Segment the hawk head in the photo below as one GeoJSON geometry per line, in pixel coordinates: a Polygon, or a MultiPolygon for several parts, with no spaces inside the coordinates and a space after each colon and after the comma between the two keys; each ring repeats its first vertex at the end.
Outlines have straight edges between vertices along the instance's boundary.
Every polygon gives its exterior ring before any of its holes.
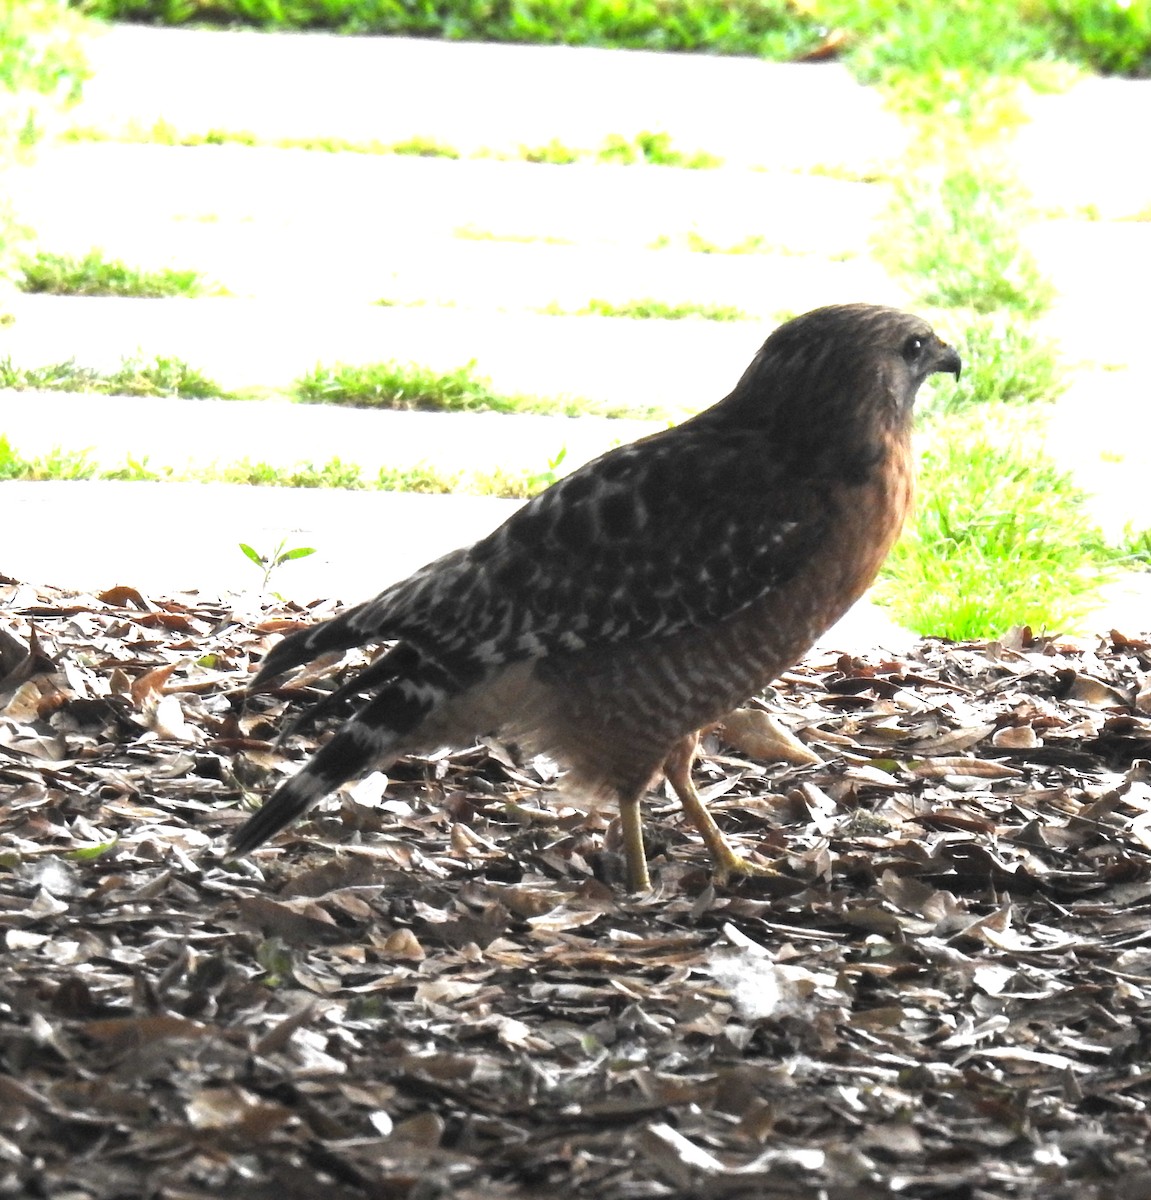
{"type": "Polygon", "coordinates": [[[865,304],[845,304],[816,309],[782,325],[770,335],[730,396],[712,411],[725,410],[724,419],[762,427],[777,447],[793,450],[793,461],[822,459],[830,447],[865,455],[882,439],[909,435],[914,400],[921,385],[933,372],[960,374],[961,361],[955,349],[938,337],[928,323],[916,315],[888,307],[865,304]]]}

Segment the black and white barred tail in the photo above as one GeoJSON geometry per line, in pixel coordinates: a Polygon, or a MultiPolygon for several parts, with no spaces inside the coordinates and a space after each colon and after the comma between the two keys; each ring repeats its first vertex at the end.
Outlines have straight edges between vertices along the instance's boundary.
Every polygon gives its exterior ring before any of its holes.
{"type": "MultiPolygon", "coordinates": [[[[257,848],[346,781],[370,769],[386,767],[417,739],[420,725],[447,697],[443,686],[415,676],[391,680],[309,760],[297,774],[281,785],[277,792],[230,838],[229,857],[241,856],[257,848]]],[[[363,674],[354,683],[363,686],[363,674]]]]}

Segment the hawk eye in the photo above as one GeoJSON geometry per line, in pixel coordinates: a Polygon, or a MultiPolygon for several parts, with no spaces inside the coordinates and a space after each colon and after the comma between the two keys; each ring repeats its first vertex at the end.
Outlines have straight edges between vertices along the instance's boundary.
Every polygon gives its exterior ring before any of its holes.
{"type": "Polygon", "coordinates": [[[917,359],[924,346],[924,342],[922,338],[913,334],[906,340],[902,349],[903,357],[910,362],[917,359]]]}

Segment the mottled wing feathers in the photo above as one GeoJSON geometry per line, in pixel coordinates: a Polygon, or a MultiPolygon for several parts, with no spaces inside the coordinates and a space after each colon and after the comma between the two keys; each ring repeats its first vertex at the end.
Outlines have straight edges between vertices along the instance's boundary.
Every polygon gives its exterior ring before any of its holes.
{"type": "Polygon", "coordinates": [[[694,437],[689,427],[608,454],[546,495],[525,524],[513,521],[469,552],[469,565],[491,579],[493,593],[512,598],[528,618],[522,631],[509,626],[501,640],[528,654],[568,651],[608,642],[659,637],[721,621],[793,575],[817,541],[828,514],[811,487],[779,488],[774,466],[751,434],[694,437]]]}
{"type": "Polygon", "coordinates": [[[491,534],[468,549],[452,552],[340,617],[284,640],[269,653],[255,681],[257,685],[324,652],[376,641],[404,641],[424,653],[463,686],[480,678],[491,665],[633,640],[659,638],[720,623],[793,577],[820,549],[843,504],[887,457],[889,436],[905,433],[915,392],[928,373],[959,368],[959,359],[919,317],[871,305],[845,305],[816,310],[775,330],[729,397],[690,421],[599,457],[538,496],[491,534]]]}
{"type": "Polygon", "coordinates": [[[754,442],[764,434],[751,431],[694,430],[690,423],[603,455],[527,504],[493,533],[466,550],[451,553],[341,617],[279,642],[262,665],[256,684],[326,652],[378,640],[400,640],[424,651],[463,685],[473,681],[487,666],[622,641],[660,637],[719,622],[791,578],[818,546],[831,517],[822,480],[773,479],[772,456],[754,442]]]}

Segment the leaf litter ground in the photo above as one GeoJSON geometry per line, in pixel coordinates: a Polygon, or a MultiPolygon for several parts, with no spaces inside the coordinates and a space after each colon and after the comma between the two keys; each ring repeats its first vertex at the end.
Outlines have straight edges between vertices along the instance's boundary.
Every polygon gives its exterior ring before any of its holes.
{"type": "Polygon", "coordinates": [[[88,596],[0,582],[0,1039],[0,1196],[32,1197],[278,1198],[596,1197],[1056,1198],[1151,1197],[1151,644],[1115,633],[1094,643],[1034,639],[1024,630],[996,643],[925,642],[904,657],[813,655],[723,733],[707,736],[696,780],[740,852],[774,860],[780,875],[712,888],[704,851],[671,802],[656,796],[647,810],[655,894],[625,897],[612,814],[580,811],[555,787],[555,768],[490,740],[462,752],[409,761],[360,783],[245,863],[221,861],[223,838],[311,747],[311,733],[273,742],[290,715],[332,683],[320,673],[243,704],[242,683],[278,632],[327,609],[145,597],[128,589],[88,596]],[[758,760],[768,713],[803,745],[780,748],[794,763],[758,760]]]}

